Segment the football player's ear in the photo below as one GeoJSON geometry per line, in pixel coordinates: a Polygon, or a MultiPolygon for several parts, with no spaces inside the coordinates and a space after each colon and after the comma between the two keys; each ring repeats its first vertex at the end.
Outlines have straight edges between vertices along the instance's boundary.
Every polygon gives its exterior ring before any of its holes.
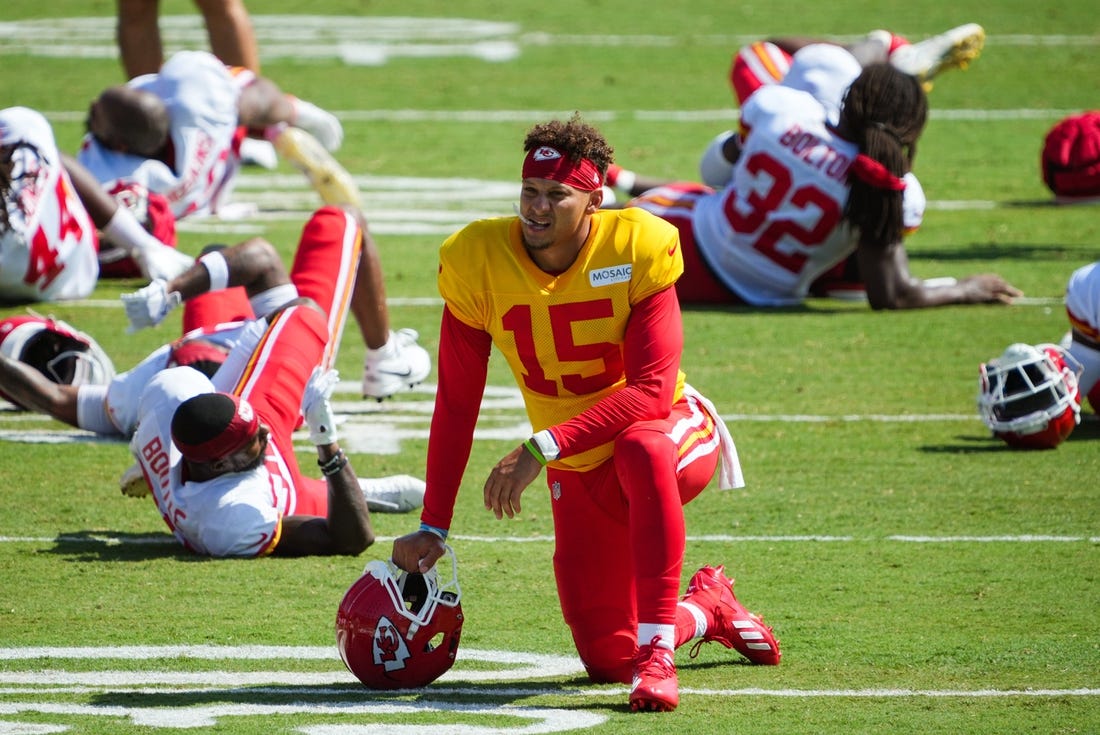
{"type": "Polygon", "coordinates": [[[230,457],[223,457],[208,463],[209,468],[215,473],[220,474],[228,472],[233,470],[233,465],[230,457]]]}
{"type": "Polygon", "coordinates": [[[585,210],[587,214],[592,214],[599,210],[602,204],[604,196],[604,191],[602,187],[589,193],[589,200],[585,210]]]}

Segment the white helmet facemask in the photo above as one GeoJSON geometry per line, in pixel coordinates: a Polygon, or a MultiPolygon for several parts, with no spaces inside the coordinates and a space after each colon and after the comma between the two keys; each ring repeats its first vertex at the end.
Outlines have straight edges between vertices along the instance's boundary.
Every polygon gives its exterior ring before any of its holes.
{"type": "Polygon", "coordinates": [[[366,565],[364,573],[375,577],[389,594],[395,610],[411,622],[409,637],[413,636],[420,627],[426,625],[431,621],[438,606],[456,607],[461,602],[461,590],[458,583],[456,558],[450,546],[446,546],[446,552],[428,572],[422,575],[411,575],[398,568],[392,561],[373,560],[366,565]],[[441,583],[438,571],[440,565],[449,562],[450,578],[441,583]],[[406,601],[410,597],[422,598],[412,608],[406,601]],[[423,589],[405,589],[409,584],[422,585],[423,589]]]}
{"type": "Polygon", "coordinates": [[[1022,435],[1032,434],[1044,430],[1050,421],[1062,415],[1068,408],[1079,414],[1077,379],[1081,371],[1081,365],[1072,355],[1053,344],[1032,345],[1017,343],[1009,346],[1002,355],[980,366],[978,405],[981,419],[993,432],[1009,432],[1022,435]],[[1051,353],[1060,355],[1062,365],[1057,364],[1051,353]]]}

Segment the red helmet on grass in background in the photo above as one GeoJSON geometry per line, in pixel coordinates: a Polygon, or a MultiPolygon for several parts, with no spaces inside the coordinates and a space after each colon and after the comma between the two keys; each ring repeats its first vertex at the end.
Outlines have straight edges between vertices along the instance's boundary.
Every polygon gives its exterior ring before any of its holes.
{"type": "Polygon", "coordinates": [[[994,434],[1012,447],[1042,449],[1054,448],[1068,437],[1080,419],[1080,401],[1077,380],[1081,367],[1073,357],[1057,345],[1047,344],[1032,345],[1017,343],[1009,346],[1002,355],[980,365],[978,407],[981,418],[994,434]]]}
{"type": "Polygon", "coordinates": [[[1088,111],[1066,117],[1053,126],[1045,137],[1041,157],[1041,169],[1044,182],[1055,195],[1058,201],[1068,203],[1100,197],[1100,111],[1088,111]]]}

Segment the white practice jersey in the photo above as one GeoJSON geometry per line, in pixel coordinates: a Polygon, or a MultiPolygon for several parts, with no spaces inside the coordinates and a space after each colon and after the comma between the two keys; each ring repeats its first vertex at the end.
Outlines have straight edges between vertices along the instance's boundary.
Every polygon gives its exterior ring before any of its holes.
{"type": "MultiPolygon", "coordinates": [[[[139,417],[139,404],[144,388],[156,374],[168,367],[174,343],[161,346],[130,370],[116,375],[105,389],[105,404],[108,415],[120,434],[127,437],[132,435],[137,426],[139,417]]],[[[193,330],[182,337],[180,341],[202,339],[230,350],[237,344],[249,323],[243,322],[232,322],[212,327],[193,330]]]]}
{"type": "MultiPolygon", "coordinates": [[[[827,125],[827,111],[811,94],[781,85],[760,87],[745,103],[740,114],[749,132],[729,186],[696,201],[693,217],[694,234],[700,253],[722,283],[750,304],[765,306],[793,305],[803,301],[813,280],[854,252],[857,236],[842,219],[849,192],[848,169],[859,151],[856,145],[837,136],[827,125]]],[[[903,204],[906,230],[917,229],[923,217],[925,198],[917,178],[907,173],[903,204]]]]}
{"type": "Polygon", "coordinates": [[[90,135],[85,137],[78,159],[109,189],[119,180],[134,181],[166,197],[177,219],[190,215],[217,213],[218,206],[229,197],[239,164],[239,154],[235,149],[240,89],[252,76],[234,77],[226,66],[213,55],[202,51],[184,51],[173,55],[156,74],[142,75],[130,81],[129,85],[154,93],[165,102],[169,113],[172,159],[167,162],[135,156],[106,149],[90,135]]]}
{"type": "MultiPolygon", "coordinates": [[[[1095,345],[1100,344],[1100,261],[1079,268],[1073,272],[1068,282],[1065,298],[1065,305],[1072,327],[1095,345]]],[[[1091,394],[1100,384],[1100,350],[1076,340],[1070,346],[1069,351],[1084,367],[1079,383],[1082,396],[1091,394]]],[[[1100,411],[1094,400],[1093,408],[1100,411]]]]}
{"type": "Polygon", "coordinates": [[[215,390],[212,382],[201,373],[188,367],[176,367],[158,372],[143,391],[140,403],[141,420],[130,444],[131,451],[140,464],[162,517],[177,539],[189,549],[199,554],[221,557],[231,556],[250,557],[270,552],[278,538],[282,517],[295,514],[296,497],[285,460],[272,442],[268,443],[265,462],[253,470],[225,475],[203,482],[183,480],[183,458],[171,440],[171,420],[177,406],[190,397],[215,390]]]}
{"type": "Polygon", "coordinates": [[[21,106],[0,110],[0,144],[16,147],[13,153],[12,187],[4,202],[11,228],[0,228],[0,299],[44,301],[83,298],[92,293],[99,275],[97,231],[64,169],[51,126],[40,113],[21,106]]]}
{"type": "Polygon", "coordinates": [[[1087,336],[1094,337],[1100,336],[1100,261],[1079,268],[1072,273],[1067,285],[1065,300],[1067,310],[1072,316],[1074,326],[1087,336]]]}

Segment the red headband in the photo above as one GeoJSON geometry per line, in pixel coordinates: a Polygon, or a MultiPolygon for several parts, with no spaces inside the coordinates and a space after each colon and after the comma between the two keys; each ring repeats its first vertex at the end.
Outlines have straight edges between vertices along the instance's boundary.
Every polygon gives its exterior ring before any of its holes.
{"type": "Polygon", "coordinates": [[[897,191],[903,191],[906,187],[906,182],[890,173],[882,163],[860,152],[856,157],[851,166],[852,173],[863,182],[873,187],[897,191]]]}
{"type": "Polygon", "coordinates": [[[205,441],[195,444],[187,444],[173,434],[173,440],[183,456],[192,462],[209,462],[226,457],[244,448],[256,435],[259,429],[259,421],[250,403],[239,396],[227,394],[218,394],[225,395],[233,401],[235,410],[230,422],[219,434],[205,441]]]}
{"type": "Polygon", "coordinates": [[[553,180],[583,191],[593,191],[602,187],[603,180],[596,165],[590,159],[582,158],[576,163],[551,146],[540,146],[529,151],[523,163],[522,178],[537,178],[553,180]]]}

